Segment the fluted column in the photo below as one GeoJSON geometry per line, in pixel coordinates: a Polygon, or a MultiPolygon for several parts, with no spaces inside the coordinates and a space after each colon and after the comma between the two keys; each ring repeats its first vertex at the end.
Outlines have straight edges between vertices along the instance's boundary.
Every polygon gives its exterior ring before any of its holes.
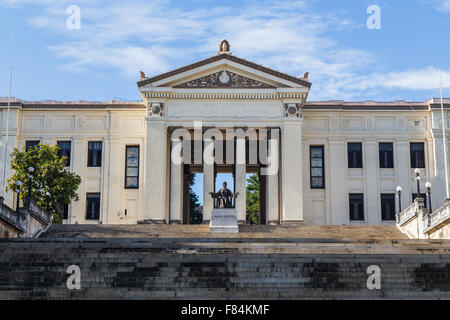
{"type": "Polygon", "coordinates": [[[211,218],[211,214],[214,206],[214,202],[209,193],[215,191],[214,180],[214,166],[213,149],[214,143],[212,139],[205,139],[204,142],[203,172],[203,219],[203,223],[209,223],[211,218]]]}
{"type": "Polygon", "coordinates": [[[235,207],[237,211],[237,217],[239,223],[246,223],[246,150],[246,146],[245,139],[236,139],[236,157],[235,180],[235,192],[240,193],[235,201],[235,207]]]}
{"type": "MultiPolygon", "coordinates": [[[[279,177],[278,170],[279,163],[278,159],[279,147],[279,140],[278,135],[271,135],[268,143],[268,153],[270,156],[272,158],[276,156],[277,163],[272,165],[276,166],[276,171],[268,172],[267,176],[266,199],[266,214],[267,224],[279,224],[279,190],[278,181],[279,177]],[[278,146],[275,151],[271,142],[271,140],[275,140],[275,144],[278,146]]],[[[279,130],[277,129],[270,129],[273,130],[279,130]]]]}
{"type": "Polygon", "coordinates": [[[170,164],[171,168],[170,173],[170,212],[169,210],[170,223],[182,223],[183,203],[183,162],[181,156],[181,147],[182,143],[180,139],[176,138],[171,140],[171,144],[172,148],[170,164]]]}

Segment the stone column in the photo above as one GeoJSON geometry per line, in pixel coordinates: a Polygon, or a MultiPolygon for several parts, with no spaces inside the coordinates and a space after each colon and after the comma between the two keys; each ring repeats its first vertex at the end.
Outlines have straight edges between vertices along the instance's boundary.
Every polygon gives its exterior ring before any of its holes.
{"type": "Polygon", "coordinates": [[[86,147],[87,143],[84,137],[73,137],[73,148],[72,159],[71,159],[73,171],[77,174],[82,178],[81,182],[77,191],[79,196],[79,201],[72,202],[71,207],[70,214],[67,221],[71,224],[78,223],[84,223],[85,219],[85,215],[86,189],[86,177],[87,155],[86,147]]]}
{"type": "MultiPolygon", "coordinates": [[[[445,182],[446,184],[445,173],[444,146],[442,137],[442,133],[433,133],[433,143],[429,147],[433,146],[434,167],[432,171],[435,172],[431,175],[432,179],[432,207],[437,209],[442,205],[446,197],[446,189],[445,182]]],[[[447,151],[450,156],[450,147],[447,142],[447,151]]]]}
{"type": "MultiPolygon", "coordinates": [[[[0,176],[1,181],[3,182],[3,170],[4,166],[6,169],[5,182],[4,180],[5,188],[8,184],[8,179],[15,173],[11,169],[11,159],[10,155],[15,147],[19,148],[19,139],[16,139],[15,133],[13,132],[14,135],[9,134],[8,139],[8,148],[6,158],[6,167],[3,162],[5,155],[4,155],[6,144],[6,135],[3,135],[2,139],[2,143],[0,151],[0,160],[1,158],[0,165],[1,165],[0,176]]],[[[5,190],[5,198],[4,203],[10,207],[15,209],[15,202],[16,196],[15,192],[11,191],[7,192],[5,190]]],[[[4,194],[2,192],[0,195],[4,194]]]]}
{"type": "Polygon", "coordinates": [[[302,179],[302,125],[301,127],[302,119],[297,120],[286,120],[282,128],[282,160],[281,158],[282,170],[282,216],[283,222],[299,222],[303,221],[303,202],[302,179]]]}
{"type": "Polygon", "coordinates": [[[379,166],[377,165],[378,153],[378,146],[376,138],[369,138],[364,140],[364,144],[363,148],[365,157],[363,165],[365,172],[365,182],[366,188],[365,193],[365,197],[367,200],[367,206],[366,204],[367,211],[365,214],[365,220],[366,224],[371,225],[379,225],[381,221],[381,208],[379,204],[378,200],[380,196],[378,184],[379,178],[378,179],[379,166]]]}
{"type": "Polygon", "coordinates": [[[212,210],[214,206],[214,202],[209,193],[215,191],[214,180],[214,160],[212,156],[212,152],[214,143],[213,140],[208,139],[204,141],[204,148],[203,171],[203,223],[208,223],[210,222],[212,210]],[[208,152],[211,156],[205,156],[208,152]]]}
{"type": "Polygon", "coordinates": [[[169,210],[170,223],[174,223],[178,224],[182,223],[183,205],[183,162],[181,156],[181,140],[179,138],[171,140],[171,152],[170,167],[171,165],[170,174],[170,212],[169,210]]]}
{"type": "Polygon", "coordinates": [[[165,122],[160,120],[147,119],[147,123],[146,170],[145,177],[146,201],[144,217],[144,222],[153,223],[166,223],[166,182],[167,150],[167,135],[165,122]]]}
{"type": "MultiPolygon", "coordinates": [[[[402,187],[401,201],[402,205],[402,210],[406,209],[411,203],[411,196],[412,192],[410,183],[411,181],[411,175],[409,149],[409,143],[407,138],[399,138],[395,140],[395,145],[394,147],[396,151],[394,159],[397,176],[396,177],[396,185],[402,187]]],[[[395,204],[397,205],[398,200],[395,204]]]]}
{"type": "Polygon", "coordinates": [[[245,145],[246,147],[245,139],[236,139],[236,158],[235,181],[235,192],[240,192],[235,202],[235,206],[237,213],[238,223],[246,224],[246,150],[245,145]]]}
{"type": "MultiPolygon", "coordinates": [[[[428,143],[428,148],[433,148],[434,167],[429,169],[431,182],[432,182],[432,207],[435,209],[439,208],[444,202],[446,195],[445,160],[444,153],[444,145],[442,133],[442,123],[441,110],[432,112],[433,127],[432,132],[432,144],[428,143]]],[[[447,156],[450,157],[450,149],[448,133],[448,124],[446,121],[447,143],[447,156]]],[[[447,112],[443,115],[448,119],[447,112]]],[[[449,173],[450,171],[450,164],[448,163],[449,173]]],[[[427,167],[429,167],[430,163],[426,163],[427,167]]]]}
{"type": "MultiPolygon", "coordinates": [[[[279,174],[278,175],[279,170],[277,169],[275,173],[267,175],[266,196],[266,212],[267,224],[279,224],[279,188],[278,184],[279,174]]],[[[268,144],[268,154],[272,157],[274,156],[279,157],[279,141],[278,137],[270,136],[268,144]],[[269,141],[276,138],[276,143],[278,146],[278,150],[273,150],[272,145],[269,141]],[[276,154],[272,153],[276,152],[276,154]]],[[[269,129],[272,130],[279,130],[277,129],[269,129]]],[[[279,165],[279,158],[278,160],[278,167],[279,165]]]]}
{"type": "Polygon", "coordinates": [[[329,178],[331,219],[330,224],[335,225],[349,224],[348,201],[348,194],[346,182],[347,163],[345,154],[346,150],[345,140],[341,138],[329,138],[329,169],[330,174],[329,178]]]}
{"type": "Polygon", "coordinates": [[[125,162],[126,156],[125,152],[121,157],[121,145],[119,137],[111,137],[110,139],[105,141],[105,149],[104,147],[105,156],[108,155],[109,161],[105,161],[105,173],[107,173],[107,178],[103,186],[103,193],[100,198],[104,201],[102,207],[102,222],[106,224],[109,223],[124,223],[124,221],[119,219],[119,212],[123,218],[124,213],[121,207],[122,191],[124,187],[124,181],[120,178],[125,175],[125,170],[121,172],[118,168],[124,168],[124,165],[121,165],[125,162]]]}

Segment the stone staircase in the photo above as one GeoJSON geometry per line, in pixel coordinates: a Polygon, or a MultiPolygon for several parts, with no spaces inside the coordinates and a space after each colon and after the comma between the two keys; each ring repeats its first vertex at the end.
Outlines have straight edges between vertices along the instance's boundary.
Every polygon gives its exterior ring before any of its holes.
{"type": "Polygon", "coordinates": [[[316,299],[414,299],[450,299],[450,240],[389,240],[383,239],[347,240],[300,238],[265,237],[261,238],[52,238],[26,239],[0,239],[0,299],[316,299]],[[78,265],[81,270],[81,290],[69,290],[65,284],[69,276],[66,272],[69,265],[78,265]],[[367,268],[372,265],[380,266],[381,273],[381,289],[369,290],[367,286],[367,268]]]}
{"type": "Polygon", "coordinates": [[[315,225],[301,225],[297,226],[289,225],[276,225],[272,226],[262,225],[239,225],[239,233],[233,234],[217,234],[209,232],[209,225],[188,225],[166,224],[153,225],[149,224],[127,225],[104,225],[100,224],[90,225],[73,224],[71,225],[52,225],[48,231],[40,237],[49,238],[163,238],[257,238],[316,239],[341,239],[350,240],[369,239],[376,240],[409,239],[395,225],[379,226],[337,226],[315,225]]]}

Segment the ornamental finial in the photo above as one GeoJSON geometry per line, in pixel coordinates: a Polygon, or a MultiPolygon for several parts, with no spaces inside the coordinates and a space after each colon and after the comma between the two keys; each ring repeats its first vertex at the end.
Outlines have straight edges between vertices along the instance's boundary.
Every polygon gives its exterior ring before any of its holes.
{"type": "Polygon", "coordinates": [[[231,54],[230,50],[230,46],[228,41],[224,39],[223,41],[222,39],[220,46],[219,45],[219,50],[218,54],[231,54]]]}

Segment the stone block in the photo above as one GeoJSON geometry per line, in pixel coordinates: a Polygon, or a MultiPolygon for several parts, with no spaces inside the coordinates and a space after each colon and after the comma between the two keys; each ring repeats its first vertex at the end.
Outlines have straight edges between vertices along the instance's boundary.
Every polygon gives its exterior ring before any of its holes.
{"type": "Polygon", "coordinates": [[[218,208],[214,208],[211,215],[210,228],[210,232],[215,233],[238,233],[239,231],[238,227],[237,210],[233,208],[224,208],[226,209],[218,208]]]}

